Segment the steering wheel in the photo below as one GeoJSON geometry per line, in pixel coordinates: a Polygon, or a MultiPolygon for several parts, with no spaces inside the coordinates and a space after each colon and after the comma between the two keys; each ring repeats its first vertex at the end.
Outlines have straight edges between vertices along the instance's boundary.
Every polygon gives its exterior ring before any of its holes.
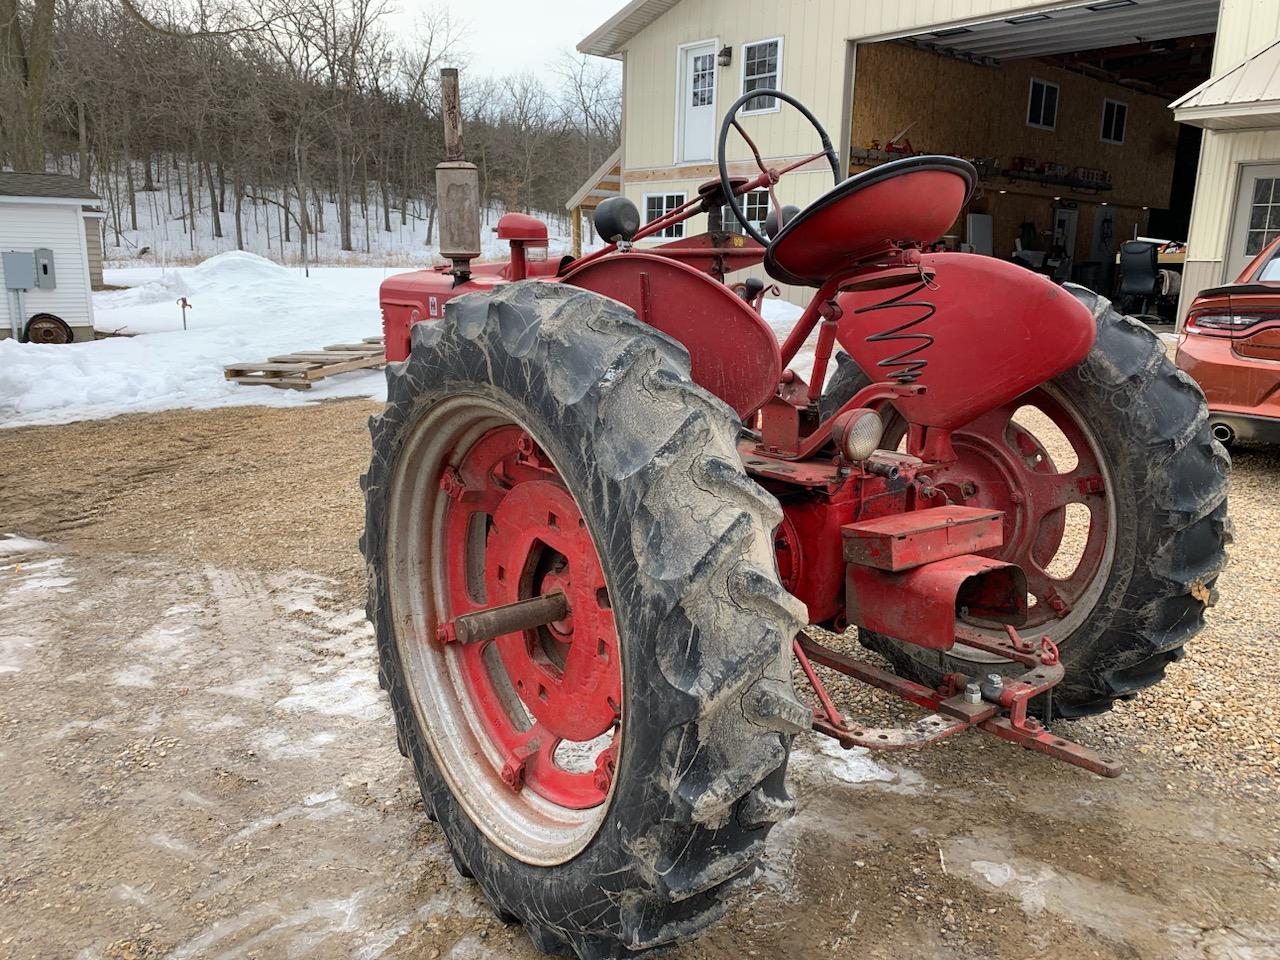
{"type": "Polygon", "coordinates": [[[748,235],[767,248],[770,242],[746,216],[736,196],[729,173],[726,155],[726,147],[730,129],[735,128],[749,147],[762,174],[768,177],[768,189],[772,208],[776,214],[779,228],[784,225],[783,209],[777,199],[773,186],[785,174],[825,156],[830,164],[835,185],[842,181],[839,158],[826,131],[811,111],[796,98],[779,90],[762,88],[746,92],[731,106],[722,124],[718,144],[719,170],[722,192],[731,210],[748,235]],[[823,150],[778,171],[767,166],[754,142],[737,119],[738,113],[747,102],[757,98],[768,98],[784,101],[799,111],[818,133],[823,150]]]}

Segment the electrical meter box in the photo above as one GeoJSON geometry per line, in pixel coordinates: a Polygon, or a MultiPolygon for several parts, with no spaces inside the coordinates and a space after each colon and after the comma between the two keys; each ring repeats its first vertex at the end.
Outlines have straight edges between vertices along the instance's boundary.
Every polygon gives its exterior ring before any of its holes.
{"type": "Polygon", "coordinates": [[[47,248],[38,248],[34,250],[35,272],[35,287],[44,290],[51,290],[56,288],[56,278],[53,251],[47,248]]]}
{"type": "MultiPolygon", "coordinates": [[[[12,290],[27,290],[36,288],[36,258],[34,253],[13,251],[7,251],[0,254],[0,265],[3,269],[5,288],[12,290]]],[[[50,254],[50,264],[52,259],[50,254]]]]}

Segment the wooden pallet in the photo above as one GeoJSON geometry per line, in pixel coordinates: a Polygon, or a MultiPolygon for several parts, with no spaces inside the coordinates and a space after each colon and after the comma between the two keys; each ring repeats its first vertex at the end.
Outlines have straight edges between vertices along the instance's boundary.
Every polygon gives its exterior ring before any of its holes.
{"type": "Polygon", "coordinates": [[[360,343],[331,345],[319,350],[300,351],[271,357],[265,362],[230,364],[223,369],[225,378],[239,384],[250,385],[265,385],[283,389],[307,390],[317,381],[339,374],[357,370],[378,368],[385,364],[383,337],[369,337],[360,343]]]}

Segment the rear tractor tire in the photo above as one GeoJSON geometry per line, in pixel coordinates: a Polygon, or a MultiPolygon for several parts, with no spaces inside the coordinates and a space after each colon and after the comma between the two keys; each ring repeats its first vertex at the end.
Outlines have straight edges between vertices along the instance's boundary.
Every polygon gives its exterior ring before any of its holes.
{"type": "MultiPolygon", "coordinates": [[[[1147,327],[1119,314],[1106,299],[1080,287],[1067,287],[1095,316],[1099,337],[1084,362],[1001,410],[955,431],[956,448],[961,458],[950,487],[964,489],[971,474],[977,494],[963,504],[1014,511],[1020,536],[994,555],[1023,565],[1040,591],[1026,638],[1050,637],[1059,647],[1067,676],[1053,692],[1054,715],[1068,719],[1105,712],[1163,679],[1166,666],[1182,658],[1184,645],[1204,627],[1204,610],[1212,602],[1230,538],[1227,504],[1231,458],[1212,435],[1204,397],[1197,384],[1169,362],[1163,344],[1147,327]],[[1090,519],[1083,557],[1074,572],[1045,575],[1064,535],[1063,508],[1025,517],[1026,509],[987,491],[1008,479],[1010,486],[1029,476],[1045,491],[1057,473],[1066,488],[1057,497],[1088,507],[1090,519]],[[1080,465],[1055,467],[1052,450],[1011,415],[1028,405],[1047,415],[1071,442],[1080,465]]],[[[926,650],[885,635],[863,630],[860,642],[887,658],[899,674],[934,687],[951,671],[981,676],[991,672],[1016,673],[1011,667],[957,647],[952,655],[926,650]]],[[[833,412],[870,381],[851,359],[842,353],[823,400],[823,411],[833,412]]],[[[888,420],[884,446],[896,446],[906,426],[898,416],[888,420]]],[[[1035,503],[1037,486],[1029,484],[1025,504],[1035,503]]]]}
{"type": "Polygon", "coordinates": [[[462,875],[474,878],[499,917],[521,922],[539,949],[588,957],[627,957],[690,937],[727,910],[726,896],[753,875],[770,828],[791,811],[784,776],[791,738],[810,724],[810,711],[795,699],[790,677],[791,640],[804,623],[804,608],[778,583],[772,534],[782,515],[775,499],[746,477],[735,447],[740,425],[732,410],[691,383],[687,352],[615,302],[564,284],[528,281],[453,300],[443,321],[415,324],[410,358],[388,367],[388,405],[371,423],[374,456],[365,479],[367,519],[363,543],[382,680],[393,706],[401,746],[412,761],[429,817],[437,821],[462,875]],[[569,600],[567,617],[483,642],[461,643],[440,630],[462,614],[559,592],[569,600]]]}

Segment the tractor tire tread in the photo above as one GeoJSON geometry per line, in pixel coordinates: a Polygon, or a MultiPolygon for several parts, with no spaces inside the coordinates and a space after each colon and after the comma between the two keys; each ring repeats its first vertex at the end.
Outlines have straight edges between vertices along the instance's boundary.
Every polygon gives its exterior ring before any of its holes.
{"type": "MultiPolygon", "coordinates": [[[[1119,564],[1094,611],[1061,648],[1068,675],[1054,693],[1054,714],[1069,719],[1098,714],[1162,681],[1166,667],[1184,656],[1184,645],[1203,629],[1205,608],[1212,603],[1218,576],[1225,566],[1231,528],[1225,511],[1231,461],[1224,447],[1211,437],[1203,393],[1192,379],[1172,365],[1159,338],[1143,324],[1119,314],[1105,297],[1071,284],[1067,289],[1092,311],[1099,339],[1084,362],[1054,380],[1054,385],[1090,414],[1090,425],[1129,479],[1131,548],[1123,566],[1119,564]]],[[[887,658],[899,674],[933,686],[947,669],[962,669],[959,661],[925,660],[895,639],[865,630],[860,633],[863,644],[887,658]]],[[[824,398],[824,410],[833,410],[869,381],[853,360],[842,352],[824,398]]]]}
{"type": "Polygon", "coordinates": [[[367,527],[362,541],[370,582],[369,608],[377,637],[381,680],[389,691],[399,735],[415,767],[426,806],[438,819],[460,873],[475,877],[498,915],[521,922],[535,945],[545,953],[575,952],[581,960],[634,956],[694,935],[727,910],[726,897],[755,870],[769,829],[793,809],[783,779],[799,704],[791,686],[790,643],[805,621],[803,606],[778,583],[772,537],[782,513],[776,500],[747,477],[736,452],[740,423],[729,407],[691,383],[687,350],[615,302],[561,283],[525,281],[451,300],[443,320],[413,326],[410,358],[387,366],[389,405],[369,423],[375,451],[366,481],[367,527]],[[609,522],[594,530],[600,554],[626,558],[628,603],[642,605],[646,627],[643,676],[623,675],[649,709],[625,714],[655,742],[640,748],[650,765],[628,775],[625,749],[612,802],[629,805],[605,823],[582,855],[556,868],[531,868],[499,851],[476,829],[447,790],[410,704],[383,579],[385,510],[396,452],[413,423],[436,400],[461,385],[520,404],[545,403],[564,442],[557,461],[587,514],[586,495],[609,522]],[[587,873],[606,861],[613,870],[587,873]]]}

